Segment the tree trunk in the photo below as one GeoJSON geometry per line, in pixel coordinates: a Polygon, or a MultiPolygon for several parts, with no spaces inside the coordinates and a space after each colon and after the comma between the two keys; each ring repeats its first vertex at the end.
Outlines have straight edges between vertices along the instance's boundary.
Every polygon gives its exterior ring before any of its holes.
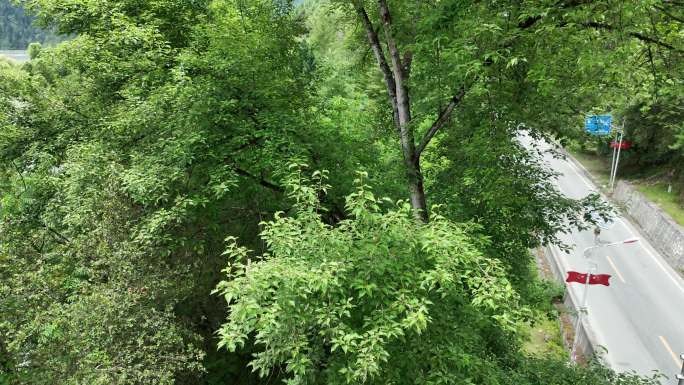
{"type": "Polygon", "coordinates": [[[416,152],[413,129],[411,123],[410,98],[409,100],[408,90],[405,85],[405,75],[397,62],[394,66],[395,70],[397,106],[399,121],[399,132],[407,179],[411,206],[414,209],[416,218],[427,224],[429,216],[427,208],[423,182],[423,178],[420,165],[420,157],[416,152]]]}
{"type": "Polygon", "coordinates": [[[400,53],[393,37],[392,22],[386,0],[378,0],[379,12],[383,26],[392,67],[391,66],[395,89],[390,91],[390,95],[393,90],[396,104],[398,122],[396,122],[398,128],[406,172],[410,199],[410,203],[415,212],[416,218],[421,221],[427,222],[429,217],[427,209],[426,200],[423,184],[423,179],[420,169],[420,158],[416,152],[413,128],[411,124],[411,113],[409,92],[407,84],[410,67],[402,65],[400,53]]]}
{"type": "Polygon", "coordinates": [[[403,62],[393,34],[392,20],[386,0],[377,0],[380,17],[384,32],[384,37],[391,63],[390,67],[377,32],[369,18],[362,2],[353,1],[354,7],[366,31],[367,37],[384,79],[393,113],[395,127],[399,136],[408,184],[410,203],[418,220],[427,223],[429,218],[420,164],[420,156],[436,133],[447,123],[454,109],[461,101],[467,89],[463,85],[451,99],[445,109],[441,111],[438,117],[416,147],[412,121],[408,82],[413,54],[409,51],[405,52],[403,62]]]}
{"type": "Polygon", "coordinates": [[[427,223],[429,219],[429,214],[427,210],[426,199],[423,182],[423,178],[421,172],[419,158],[411,162],[407,162],[406,168],[407,170],[408,183],[411,207],[415,210],[415,217],[425,223],[427,223]]]}

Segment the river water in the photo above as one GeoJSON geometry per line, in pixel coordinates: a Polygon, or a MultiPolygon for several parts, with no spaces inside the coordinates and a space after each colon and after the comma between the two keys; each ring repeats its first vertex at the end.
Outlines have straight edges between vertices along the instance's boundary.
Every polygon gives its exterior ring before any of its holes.
{"type": "Polygon", "coordinates": [[[0,50],[0,56],[8,57],[9,58],[19,62],[25,62],[29,60],[28,54],[27,54],[25,50],[0,50]]]}

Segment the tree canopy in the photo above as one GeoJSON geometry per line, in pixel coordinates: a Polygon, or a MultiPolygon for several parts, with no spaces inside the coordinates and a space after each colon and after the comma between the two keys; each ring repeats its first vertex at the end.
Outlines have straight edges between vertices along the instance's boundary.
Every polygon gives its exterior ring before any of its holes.
{"type": "Polygon", "coordinates": [[[44,25],[74,37],[52,48],[33,49],[33,60],[20,66],[0,62],[0,384],[200,384],[305,383],[645,384],[653,381],[614,372],[597,364],[569,367],[562,357],[531,357],[521,352],[521,327],[539,317],[554,317],[551,288],[537,278],[529,250],[542,244],[559,243],[558,233],[589,226],[586,213],[608,210],[596,195],[573,201],[558,192],[538,150],[525,148],[518,139],[522,128],[535,137],[567,138],[574,135],[582,112],[602,107],[606,100],[624,107],[630,103],[609,92],[638,86],[624,78],[637,49],[678,53],[676,10],[670,4],[620,2],[620,13],[606,1],[439,2],[385,1],[372,2],[312,1],[297,5],[282,1],[173,0],[26,0],[21,3],[44,25]],[[658,19],[654,30],[646,30],[648,10],[663,6],[676,17],[658,19]]]}

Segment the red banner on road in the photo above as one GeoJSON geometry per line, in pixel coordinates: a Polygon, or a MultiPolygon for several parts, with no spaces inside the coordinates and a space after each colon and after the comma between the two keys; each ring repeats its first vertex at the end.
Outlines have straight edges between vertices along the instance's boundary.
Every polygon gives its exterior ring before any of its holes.
{"type": "MultiPolygon", "coordinates": [[[[601,284],[599,285],[610,286],[609,279],[612,275],[604,274],[591,274],[589,278],[589,284],[594,285],[601,284]]],[[[587,277],[587,273],[581,273],[573,271],[567,271],[568,277],[566,278],[566,282],[571,283],[571,282],[582,283],[582,284],[586,283],[587,277]]]]}

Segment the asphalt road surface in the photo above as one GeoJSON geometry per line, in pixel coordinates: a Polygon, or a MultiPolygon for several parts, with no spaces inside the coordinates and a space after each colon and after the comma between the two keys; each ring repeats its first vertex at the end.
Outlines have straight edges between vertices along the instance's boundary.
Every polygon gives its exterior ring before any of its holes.
{"type": "MultiPolygon", "coordinates": [[[[678,355],[684,352],[684,281],[667,263],[627,218],[618,217],[610,228],[601,231],[601,242],[615,242],[639,236],[640,242],[599,248],[590,257],[598,264],[596,274],[612,274],[610,287],[595,285],[590,286],[588,297],[588,320],[599,344],[607,350],[604,360],[609,366],[620,372],[633,370],[640,374],[652,374],[655,369],[667,376],[662,384],[677,384],[673,374],[680,372],[682,362],[678,355]]],[[[562,174],[557,181],[557,186],[567,197],[580,198],[598,189],[571,160],[558,159],[546,154],[544,159],[551,168],[562,174]]],[[[594,234],[591,230],[563,235],[561,240],[575,247],[569,255],[555,248],[555,254],[562,269],[587,272],[589,267],[582,255],[584,248],[594,245],[594,234]]],[[[574,283],[568,288],[574,291],[575,298],[582,299],[583,285],[574,283]]],[[[536,146],[548,147],[537,142],[536,146]]],[[[530,143],[529,138],[522,141],[530,143]]]]}

